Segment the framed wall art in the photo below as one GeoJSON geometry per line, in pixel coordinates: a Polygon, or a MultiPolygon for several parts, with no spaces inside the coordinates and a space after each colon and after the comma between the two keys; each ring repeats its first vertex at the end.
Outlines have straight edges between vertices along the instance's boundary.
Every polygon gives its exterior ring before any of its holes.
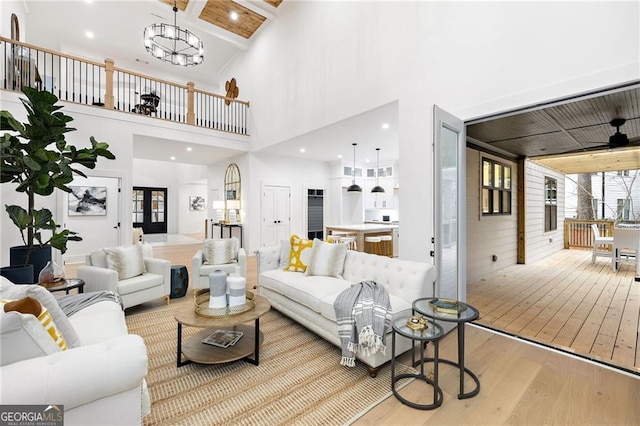
{"type": "Polygon", "coordinates": [[[206,207],[206,202],[204,197],[198,196],[190,196],[189,199],[189,209],[192,211],[204,211],[206,207]]]}
{"type": "Polygon", "coordinates": [[[99,186],[70,186],[72,192],[68,194],[68,212],[69,216],[101,216],[106,215],[107,188],[99,186]]]}

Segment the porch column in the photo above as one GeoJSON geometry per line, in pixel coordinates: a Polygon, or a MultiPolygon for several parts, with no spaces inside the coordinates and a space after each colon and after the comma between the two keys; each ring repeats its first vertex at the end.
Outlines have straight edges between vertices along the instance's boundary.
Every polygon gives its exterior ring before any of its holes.
{"type": "Polygon", "coordinates": [[[517,246],[517,264],[525,264],[525,253],[526,239],[525,219],[526,215],[525,208],[526,205],[525,200],[525,174],[526,158],[519,158],[517,161],[517,233],[518,237],[517,246]]]}

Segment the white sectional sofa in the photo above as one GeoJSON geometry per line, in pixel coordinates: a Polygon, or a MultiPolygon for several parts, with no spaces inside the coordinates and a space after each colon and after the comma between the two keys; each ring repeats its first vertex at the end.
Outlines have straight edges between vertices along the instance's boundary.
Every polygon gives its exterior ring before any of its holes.
{"type": "MultiPolygon", "coordinates": [[[[45,289],[37,285],[15,285],[5,278],[0,276],[0,299],[19,299],[26,296],[37,298],[50,312],[59,331],[63,334],[69,349],[46,354],[35,354],[33,329],[27,334],[23,325],[26,321],[25,317],[34,315],[11,312],[0,314],[1,362],[0,405],[64,405],[64,425],[141,425],[142,417],[150,411],[150,400],[144,379],[147,373],[147,355],[145,343],[140,336],[128,334],[124,314],[120,304],[109,300],[102,301],[89,305],[69,317],[67,322],[59,321],[54,314],[56,299],[45,289]]],[[[59,314],[64,314],[58,307],[59,314]]]]}
{"type": "MultiPolygon", "coordinates": [[[[288,261],[288,248],[283,244],[279,246],[261,248],[256,251],[258,270],[258,293],[268,299],[273,307],[338,347],[341,346],[333,303],[338,295],[353,284],[366,280],[372,280],[385,287],[390,297],[393,317],[410,316],[412,311],[412,303],[415,299],[432,296],[435,270],[432,264],[397,259],[348,250],[345,258],[342,279],[328,276],[307,276],[302,272],[283,271],[288,261]]],[[[357,353],[356,357],[366,365],[371,377],[375,377],[379,367],[391,359],[391,326],[386,339],[388,347],[385,354],[380,352],[367,356],[357,353]]],[[[406,339],[396,339],[396,354],[402,353],[410,349],[410,341],[406,339]]],[[[336,364],[341,360],[337,357],[336,364]]]]}

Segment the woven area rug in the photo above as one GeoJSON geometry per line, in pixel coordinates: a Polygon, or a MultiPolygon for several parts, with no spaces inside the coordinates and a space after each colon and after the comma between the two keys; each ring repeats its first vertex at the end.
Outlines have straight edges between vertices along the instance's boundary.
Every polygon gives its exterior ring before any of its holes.
{"type": "MultiPolygon", "coordinates": [[[[143,337],[147,346],[149,361],[147,381],[152,401],[152,411],[144,420],[144,425],[216,425],[221,424],[274,425],[293,424],[316,425],[339,425],[348,423],[390,395],[390,365],[383,367],[376,378],[370,378],[363,363],[357,363],[355,369],[339,366],[341,350],[274,310],[261,317],[260,326],[265,338],[260,352],[260,366],[255,366],[243,361],[214,365],[190,364],[176,368],[176,344],[177,326],[174,315],[178,308],[168,308],[158,311],[126,316],[129,332],[143,337]]],[[[183,326],[183,340],[202,329],[183,326]]],[[[409,367],[397,363],[397,373],[412,371],[409,367]]]]}

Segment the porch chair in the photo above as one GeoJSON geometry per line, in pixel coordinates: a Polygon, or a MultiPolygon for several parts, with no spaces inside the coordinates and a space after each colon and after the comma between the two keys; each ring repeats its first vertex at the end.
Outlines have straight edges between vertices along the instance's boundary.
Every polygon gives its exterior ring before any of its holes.
{"type": "Polygon", "coordinates": [[[591,225],[594,239],[593,246],[592,261],[590,262],[595,264],[596,256],[609,257],[613,258],[613,251],[614,237],[604,237],[600,236],[599,228],[596,223],[591,225]],[[610,250],[599,250],[599,246],[606,246],[610,247],[610,250]]]}
{"type": "Polygon", "coordinates": [[[616,228],[613,246],[612,268],[616,273],[619,269],[621,261],[631,262],[637,265],[638,252],[640,251],[640,230],[634,229],[626,229],[616,228]]]}

